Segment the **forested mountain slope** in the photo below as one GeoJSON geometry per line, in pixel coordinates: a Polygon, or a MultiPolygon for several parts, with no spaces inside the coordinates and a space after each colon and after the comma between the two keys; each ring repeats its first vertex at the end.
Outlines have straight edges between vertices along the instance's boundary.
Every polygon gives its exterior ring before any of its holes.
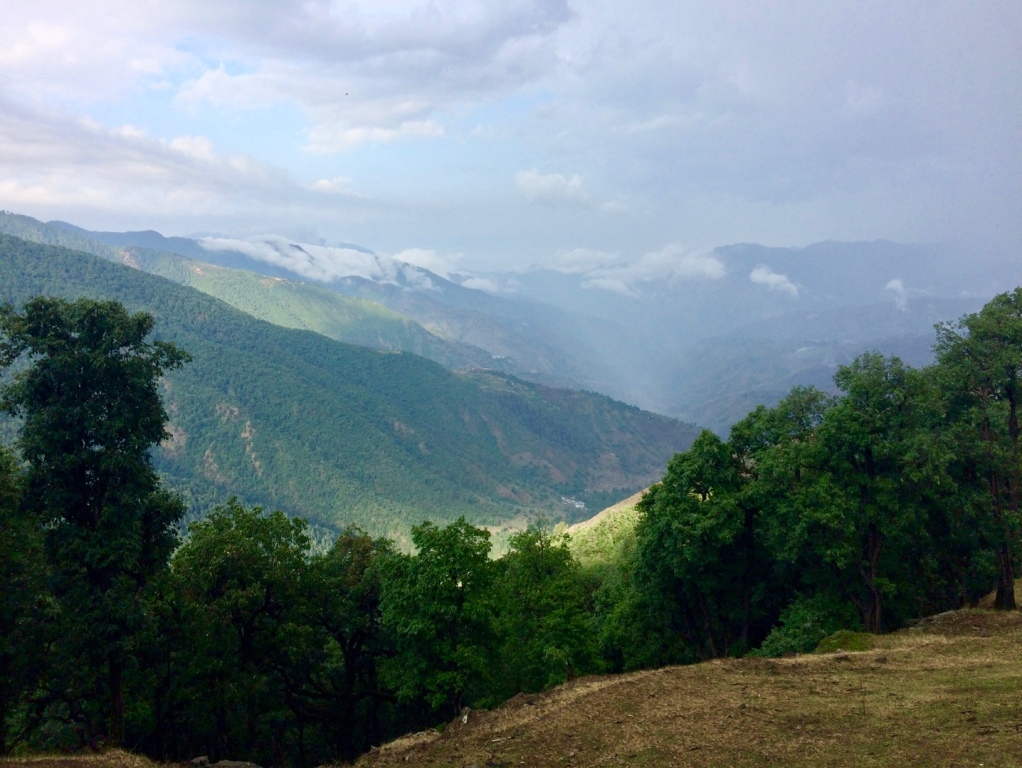
{"type": "Polygon", "coordinates": [[[596,509],[617,494],[621,498],[658,478],[668,457],[692,443],[694,427],[595,395],[547,388],[492,373],[454,373],[413,354],[381,352],[340,343],[314,333],[285,329],[253,318],[195,290],[83,253],[0,235],[0,300],[18,303],[37,294],[117,299],[133,310],[145,310],[156,316],[158,335],[179,345],[193,355],[193,362],[168,377],[164,385],[172,435],[160,450],[159,467],[197,513],[235,493],[247,502],[280,509],[332,528],[355,522],[370,531],[404,540],[409,526],[423,519],[450,520],[462,515],[473,522],[494,526],[540,512],[555,520],[579,510],[562,502],[563,495],[589,499],[596,509]]]}
{"type": "Polygon", "coordinates": [[[448,338],[442,334],[450,329],[450,323],[438,321],[433,325],[442,335],[431,332],[412,319],[368,298],[356,298],[309,281],[297,280],[294,274],[283,270],[248,271],[252,261],[203,250],[196,241],[183,238],[167,238],[155,232],[121,233],[95,233],[61,222],[44,223],[27,216],[0,211],[0,231],[26,240],[79,250],[196,288],[260,319],[289,328],[314,331],[337,340],[378,349],[406,351],[429,358],[451,369],[485,368],[521,376],[552,385],[573,383],[572,378],[523,366],[508,355],[495,355],[480,347],[448,338]]]}

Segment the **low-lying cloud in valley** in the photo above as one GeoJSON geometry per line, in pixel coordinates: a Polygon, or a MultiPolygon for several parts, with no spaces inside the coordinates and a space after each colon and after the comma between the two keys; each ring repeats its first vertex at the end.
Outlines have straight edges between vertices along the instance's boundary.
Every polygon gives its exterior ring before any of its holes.
{"type": "Polygon", "coordinates": [[[768,266],[761,265],[753,269],[749,276],[750,281],[756,284],[764,286],[771,290],[785,293],[793,297],[797,297],[799,293],[799,287],[787,278],[785,275],[773,272],[768,266]]]}

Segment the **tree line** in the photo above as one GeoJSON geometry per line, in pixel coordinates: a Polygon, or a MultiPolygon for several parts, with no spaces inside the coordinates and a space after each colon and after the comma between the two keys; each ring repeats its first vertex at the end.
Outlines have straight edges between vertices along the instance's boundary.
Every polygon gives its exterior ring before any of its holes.
{"type": "Polygon", "coordinates": [[[327,552],[314,551],[307,523],[228,500],[178,536],[185,507],[152,469],[152,447],[166,436],[167,415],[159,396],[160,376],[188,361],[187,352],[149,339],[154,320],[110,302],[40,298],[0,310],[0,368],[6,369],[0,407],[21,419],[17,453],[0,450],[0,752],[123,745],[162,759],[231,758],[276,765],[312,765],[351,758],[389,737],[450,721],[466,706],[484,707],[582,675],[750,653],[769,655],[809,651],[835,630],[887,631],[924,615],[970,604],[994,589],[996,608],[1015,608],[1014,579],[1020,549],[1018,400],[1022,392],[1022,289],[994,298],[981,312],[938,326],[935,365],[917,370],[871,353],[838,370],[835,394],[798,387],[774,407],[759,407],[733,427],[727,440],[705,431],[642,498],[634,540],[599,566],[581,568],[566,539],[537,525],[512,537],[508,555],[492,560],[489,532],[460,520],[443,528],[428,522],[412,528],[413,554],[355,528],[343,531],[327,552]]]}

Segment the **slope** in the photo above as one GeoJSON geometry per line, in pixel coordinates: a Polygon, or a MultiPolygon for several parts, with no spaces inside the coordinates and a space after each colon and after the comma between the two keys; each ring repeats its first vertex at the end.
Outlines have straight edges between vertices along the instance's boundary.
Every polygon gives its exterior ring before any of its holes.
{"type": "Polygon", "coordinates": [[[156,316],[159,335],[189,350],[195,361],[164,381],[171,434],[159,453],[159,466],[197,514],[232,495],[334,527],[356,522],[371,532],[404,540],[410,525],[426,518],[443,521],[463,515],[473,523],[490,525],[542,513],[555,520],[566,516],[562,496],[614,491],[622,497],[658,478],[668,457],[691,444],[694,427],[595,395],[552,389],[485,372],[456,374],[412,354],[380,352],[336,342],[314,333],[289,330],[257,320],[195,290],[83,253],[0,235],[0,300],[17,303],[37,294],[118,299],[133,310],[144,309],[156,316]]]}
{"type": "Polygon", "coordinates": [[[488,368],[514,374],[524,373],[507,357],[497,357],[478,347],[441,338],[410,319],[376,302],[347,296],[316,284],[287,277],[259,274],[234,265],[222,266],[183,255],[211,256],[194,241],[183,238],[166,238],[154,232],[127,233],[119,238],[112,233],[93,233],[62,222],[43,223],[28,216],[0,212],[0,231],[34,242],[67,247],[82,251],[193,287],[260,319],[289,328],[314,331],[339,341],[380,349],[406,351],[426,357],[452,369],[469,368],[488,368]],[[121,242],[133,240],[144,245],[121,242]]]}
{"type": "Polygon", "coordinates": [[[873,650],[857,653],[842,652],[771,660],[722,660],[623,675],[580,679],[538,696],[517,696],[493,712],[470,712],[466,722],[454,721],[440,734],[432,731],[401,739],[363,756],[356,766],[435,765],[626,766],[879,766],[1022,765],[1019,730],[1022,719],[1022,672],[1015,660],[1022,637],[1022,613],[971,611],[945,613],[896,634],[875,638],[873,650]]]}

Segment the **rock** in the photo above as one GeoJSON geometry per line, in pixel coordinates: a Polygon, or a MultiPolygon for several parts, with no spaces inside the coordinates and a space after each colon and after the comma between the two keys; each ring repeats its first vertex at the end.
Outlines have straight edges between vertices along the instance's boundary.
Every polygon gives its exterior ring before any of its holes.
{"type": "Polygon", "coordinates": [[[209,757],[204,755],[192,759],[189,763],[194,766],[208,766],[210,763],[209,757]]]}

